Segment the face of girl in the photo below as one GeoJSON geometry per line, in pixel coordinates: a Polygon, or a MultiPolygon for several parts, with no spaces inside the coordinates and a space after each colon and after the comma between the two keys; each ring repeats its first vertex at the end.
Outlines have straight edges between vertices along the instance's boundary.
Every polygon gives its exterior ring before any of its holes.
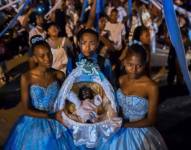
{"type": "Polygon", "coordinates": [[[93,34],[89,33],[84,33],[82,36],[80,41],[79,44],[81,51],[82,52],[84,56],[89,57],[93,51],[94,52],[95,52],[98,46],[98,41],[97,37],[93,34]]]}
{"type": "Polygon", "coordinates": [[[142,76],[144,71],[145,66],[142,59],[141,60],[141,56],[139,55],[131,54],[133,55],[128,56],[125,61],[125,69],[128,74],[128,76],[132,79],[136,79],[142,76]]]}
{"type": "Polygon", "coordinates": [[[53,25],[49,27],[48,30],[48,35],[51,37],[57,37],[59,32],[58,28],[56,27],[58,26],[53,25]]]}
{"type": "Polygon", "coordinates": [[[40,66],[47,68],[50,68],[52,65],[53,57],[51,52],[50,49],[46,48],[48,47],[42,46],[37,46],[34,50],[34,58],[36,59],[34,59],[36,63],[40,66]]]}
{"type": "Polygon", "coordinates": [[[117,22],[118,14],[119,13],[115,11],[111,11],[110,18],[111,21],[113,22],[117,22]]]}

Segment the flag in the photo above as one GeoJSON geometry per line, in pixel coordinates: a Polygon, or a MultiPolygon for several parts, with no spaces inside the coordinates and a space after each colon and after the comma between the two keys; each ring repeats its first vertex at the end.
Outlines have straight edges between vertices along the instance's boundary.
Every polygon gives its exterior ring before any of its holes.
{"type": "Polygon", "coordinates": [[[167,27],[172,44],[174,46],[177,56],[181,71],[185,82],[189,91],[189,92],[191,96],[191,80],[188,68],[187,62],[185,56],[185,51],[180,30],[177,20],[172,0],[163,0],[163,3],[164,15],[167,27]]]}

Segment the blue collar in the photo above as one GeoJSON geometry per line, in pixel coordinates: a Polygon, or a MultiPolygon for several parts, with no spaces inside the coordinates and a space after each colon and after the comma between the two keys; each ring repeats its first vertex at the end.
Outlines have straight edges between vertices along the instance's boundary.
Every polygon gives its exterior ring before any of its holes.
{"type": "MultiPolygon", "coordinates": [[[[90,58],[89,58],[93,63],[97,64],[97,59],[98,55],[96,53],[92,53],[94,54],[91,54],[90,58]]],[[[89,59],[87,58],[81,53],[78,55],[78,61],[81,61],[83,59],[89,59]]]]}

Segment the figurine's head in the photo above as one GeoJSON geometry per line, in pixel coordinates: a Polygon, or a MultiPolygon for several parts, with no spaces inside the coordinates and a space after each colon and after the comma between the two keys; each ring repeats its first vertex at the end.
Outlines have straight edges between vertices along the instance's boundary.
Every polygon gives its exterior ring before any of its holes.
{"type": "Polygon", "coordinates": [[[90,99],[94,99],[92,98],[94,97],[92,89],[86,86],[82,86],[79,91],[79,96],[80,100],[90,99]]]}

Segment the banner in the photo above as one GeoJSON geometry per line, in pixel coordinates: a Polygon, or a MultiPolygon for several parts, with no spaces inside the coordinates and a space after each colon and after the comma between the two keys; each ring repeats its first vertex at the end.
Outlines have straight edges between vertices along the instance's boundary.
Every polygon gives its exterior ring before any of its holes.
{"type": "Polygon", "coordinates": [[[176,51],[177,56],[181,71],[185,82],[189,91],[189,92],[191,96],[191,80],[188,68],[187,63],[185,56],[185,51],[180,30],[177,20],[172,0],[163,0],[163,3],[164,15],[167,27],[172,44],[174,47],[176,51]]]}
{"type": "Polygon", "coordinates": [[[18,17],[22,14],[26,7],[30,2],[30,0],[26,0],[24,4],[23,5],[23,6],[19,11],[17,15],[10,21],[6,28],[4,28],[4,30],[0,32],[0,37],[4,35],[8,30],[14,27],[17,22],[18,17]]]}

